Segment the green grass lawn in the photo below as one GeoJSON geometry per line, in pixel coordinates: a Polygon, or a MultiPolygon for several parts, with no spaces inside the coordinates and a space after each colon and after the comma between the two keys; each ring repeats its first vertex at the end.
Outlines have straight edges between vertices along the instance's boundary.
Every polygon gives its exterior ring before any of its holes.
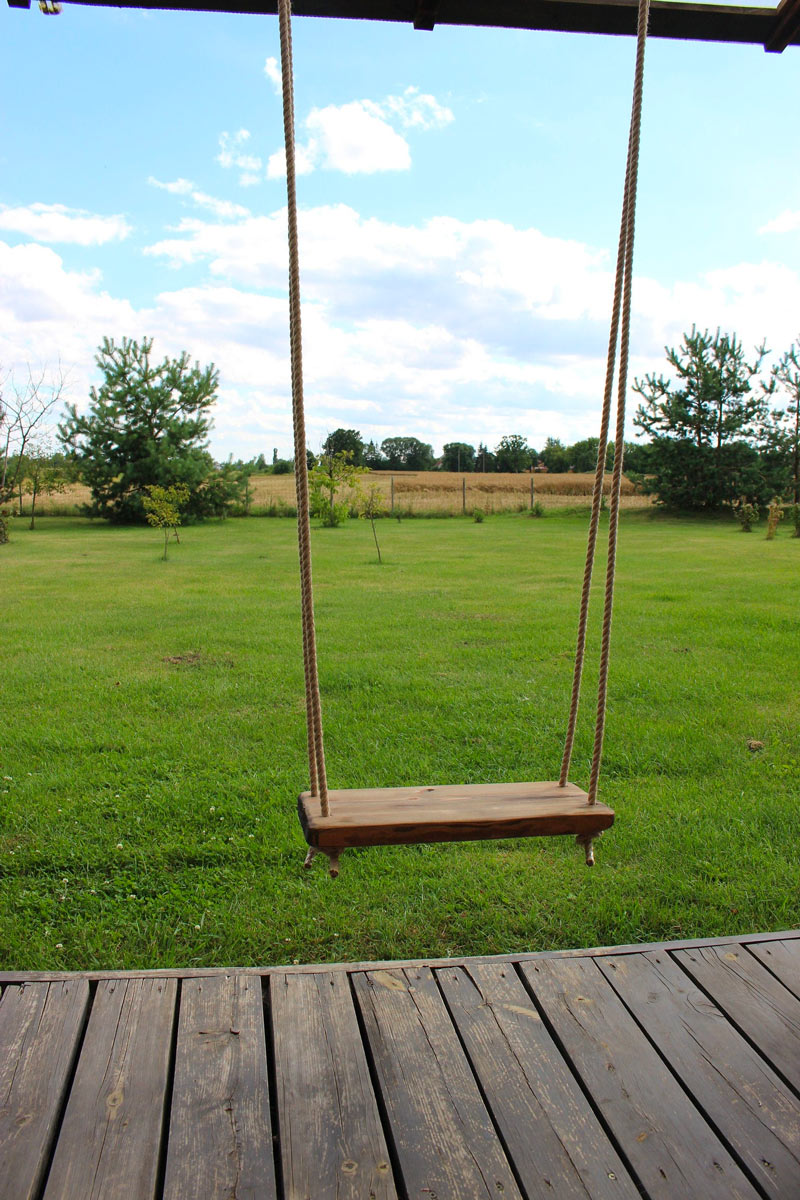
{"type": "MultiPolygon", "coordinates": [[[[307,785],[295,533],[289,520],[241,520],[186,529],[164,564],[159,533],[53,518],[31,533],[17,525],[0,558],[5,583],[0,818],[0,965],[18,969],[238,965],[494,953],[779,929],[797,925],[800,756],[798,705],[800,539],[742,536],[733,524],[633,514],[623,519],[602,799],[617,810],[617,823],[597,844],[597,867],[588,871],[571,838],[346,851],[339,880],[301,869],[304,845],[295,814],[296,794],[307,785]],[[763,751],[750,753],[747,739],[764,741],[763,751]]],[[[332,787],[557,778],[568,699],[587,516],[563,515],[536,520],[514,515],[489,519],[381,522],[384,566],[377,566],[368,524],[313,532],[318,629],[329,779],[332,787]]],[[[585,786],[590,755],[595,671],[588,672],[572,779],[585,786]]]]}

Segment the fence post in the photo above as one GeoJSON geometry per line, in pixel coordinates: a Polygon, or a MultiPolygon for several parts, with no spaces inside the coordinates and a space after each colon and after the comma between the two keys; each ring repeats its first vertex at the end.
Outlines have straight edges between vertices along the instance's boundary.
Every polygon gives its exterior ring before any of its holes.
{"type": "Polygon", "coordinates": [[[464,475],[462,478],[462,515],[466,515],[466,478],[464,475]]]}
{"type": "Polygon", "coordinates": [[[532,512],[534,505],[534,476],[531,472],[530,479],[530,508],[532,512]]]}
{"type": "Polygon", "coordinates": [[[394,507],[395,503],[394,498],[394,474],[390,478],[391,505],[391,513],[394,514],[394,507]]]}

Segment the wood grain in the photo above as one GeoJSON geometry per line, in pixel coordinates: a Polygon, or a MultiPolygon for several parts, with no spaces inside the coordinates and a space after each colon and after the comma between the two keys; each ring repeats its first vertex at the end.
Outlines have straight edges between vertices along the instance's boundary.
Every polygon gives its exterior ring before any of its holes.
{"type": "Polygon", "coordinates": [[[513,968],[477,964],[468,968],[443,968],[435,973],[480,1085],[526,1195],[534,1197],[580,1198],[584,1200],[632,1200],[640,1195],[513,968]]]}
{"type": "Polygon", "coordinates": [[[787,940],[749,944],[747,949],[785,985],[796,997],[800,998],[800,940],[787,940]]]}
{"type": "Polygon", "coordinates": [[[168,980],[131,980],[100,983],[95,997],[45,1192],[45,1200],[152,1200],[155,1193],[177,984],[168,980]]]}
{"type": "Polygon", "coordinates": [[[521,968],[568,1055],[650,1200],[673,1200],[677,1197],[701,1197],[705,1200],[754,1200],[757,1193],[646,1038],[594,961],[577,959],[569,961],[542,960],[521,968]]]}
{"type": "Polygon", "coordinates": [[[329,790],[330,816],[322,817],[320,800],[304,791],[298,799],[298,812],[307,843],[320,849],[375,845],[385,845],[572,834],[596,834],[613,824],[614,812],[602,804],[589,805],[587,794],[570,783],[561,789],[556,782],[480,785],[443,785],[412,788],[329,790]]]}
{"type": "Polygon", "coordinates": [[[397,1193],[347,977],[322,971],[315,975],[277,975],[271,980],[270,989],[280,1127],[284,1194],[287,1200],[358,1200],[362,1197],[393,1200],[397,1193]]]}
{"type": "Polygon", "coordinates": [[[667,953],[605,959],[597,964],[686,1088],[766,1194],[776,1197],[800,1196],[800,1102],[745,1039],[726,1020],[721,1010],[704,995],[667,953]]]}
{"type": "Polygon", "coordinates": [[[30,1200],[39,1195],[65,1098],[66,1089],[83,1028],[89,1001],[89,987],[87,981],[67,980],[52,984],[40,983],[6,988],[0,1003],[0,1200],[30,1200]]]}
{"type": "Polygon", "coordinates": [[[733,943],[726,947],[717,947],[675,952],[675,959],[729,1017],[795,1090],[800,1090],[800,1000],[747,951],[733,943]]]}
{"type": "Polygon", "coordinates": [[[394,1149],[406,1195],[423,1198],[435,1196],[442,1200],[498,1200],[521,1200],[520,1193],[430,969],[421,968],[407,971],[381,971],[354,975],[353,981],[393,1137],[394,1149]]]}
{"type": "Polygon", "coordinates": [[[204,980],[190,980],[182,984],[165,1182],[163,1200],[270,1200],[276,1193],[261,980],[233,975],[204,980]]]}

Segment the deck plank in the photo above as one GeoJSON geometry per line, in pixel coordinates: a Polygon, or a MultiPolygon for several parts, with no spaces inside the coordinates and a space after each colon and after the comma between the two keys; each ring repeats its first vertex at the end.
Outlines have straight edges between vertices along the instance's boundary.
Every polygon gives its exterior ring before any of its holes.
{"type": "Polygon", "coordinates": [[[275,1177],[261,980],[232,974],[227,977],[186,981],[181,986],[180,1008],[164,1192],[164,1200],[269,1200],[277,1195],[275,1177]]]}
{"type": "Polygon", "coordinates": [[[545,959],[521,968],[542,1008],[631,1166],[651,1200],[674,1200],[677,1196],[701,1197],[707,1200],[753,1200],[758,1194],[657,1054],[593,960],[554,961],[545,959]]]}
{"type": "Polygon", "coordinates": [[[405,971],[384,970],[355,974],[353,982],[388,1117],[396,1156],[407,1196],[417,1197],[437,1196],[440,1200],[487,1199],[521,1200],[520,1192],[430,969],[424,967],[405,971]]]}
{"type": "Polygon", "coordinates": [[[435,973],[480,1085],[527,1196],[588,1200],[633,1200],[640,1195],[548,1031],[513,967],[478,965],[467,968],[440,969],[435,973]]]}
{"type": "Polygon", "coordinates": [[[152,1200],[155,1194],[177,984],[173,981],[135,979],[98,985],[45,1192],[45,1200],[152,1200]]]}
{"type": "Polygon", "coordinates": [[[766,967],[796,996],[800,999],[800,940],[788,940],[766,943],[755,943],[747,946],[751,953],[766,967]]]}
{"type": "Polygon", "coordinates": [[[745,949],[733,943],[726,946],[675,952],[674,958],[727,1015],[787,1082],[796,1090],[800,1090],[800,1000],[745,949]]]}
{"type": "Polygon", "coordinates": [[[385,1140],[348,981],[345,975],[322,972],[316,975],[275,975],[269,982],[277,1082],[283,1186],[286,1200],[358,1200],[362,1197],[393,1200],[397,1195],[385,1140]]]}
{"type": "Polygon", "coordinates": [[[766,1194],[777,1197],[800,1196],[800,1102],[746,1040],[728,1023],[723,1014],[666,953],[603,959],[598,965],[672,1069],[766,1194]]]}
{"type": "Polygon", "coordinates": [[[31,1200],[39,1195],[65,1098],[65,1093],[82,1031],[89,1002],[89,986],[85,981],[63,980],[57,983],[35,983],[5,989],[0,1004],[0,1200],[31,1200]]]}

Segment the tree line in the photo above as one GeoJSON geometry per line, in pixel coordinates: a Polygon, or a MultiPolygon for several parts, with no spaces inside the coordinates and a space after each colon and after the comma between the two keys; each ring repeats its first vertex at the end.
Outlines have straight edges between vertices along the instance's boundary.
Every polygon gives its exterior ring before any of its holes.
{"type": "MultiPolygon", "coordinates": [[[[58,427],[59,449],[55,450],[45,431],[47,418],[63,399],[65,382],[60,373],[52,380],[31,375],[21,387],[5,385],[0,392],[0,514],[0,541],[5,535],[9,500],[32,496],[32,520],[37,497],[80,478],[91,490],[87,514],[119,522],[141,522],[152,512],[153,489],[178,489],[183,517],[224,516],[235,504],[246,506],[248,477],[256,471],[291,471],[294,465],[273,452],[271,464],[261,455],[249,461],[216,463],[207,445],[220,377],[213,364],[202,367],[185,353],[174,359],[153,360],[151,339],[123,340],[105,339],[95,358],[103,381],[91,390],[88,412],[79,413],[75,404],[66,404],[66,417],[58,427]]],[[[693,328],[676,348],[665,348],[669,371],[634,380],[633,389],[640,399],[633,422],[647,441],[624,444],[624,470],[663,504],[676,508],[710,510],[737,504],[764,506],[778,496],[800,505],[800,337],[764,371],[767,349],[763,343],[749,356],[737,336],[693,328]]],[[[537,450],[519,432],[502,437],[495,447],[449,441],[437,460],[431,445],[407,435],[366,442],[358,430],[338,428],[325,439],[319,461],[338,459],[360,469],[393,471],[522,472],[536,470],[590,472],[596,468],[599,439],[587,438],[568,446],[551,437],[537,450]]],[[[611,470],[615,446],[606,446],[605,467],[611,470]]],[[[319,458],[308,450],[309,465],[314,468],[319,458]]]]}

